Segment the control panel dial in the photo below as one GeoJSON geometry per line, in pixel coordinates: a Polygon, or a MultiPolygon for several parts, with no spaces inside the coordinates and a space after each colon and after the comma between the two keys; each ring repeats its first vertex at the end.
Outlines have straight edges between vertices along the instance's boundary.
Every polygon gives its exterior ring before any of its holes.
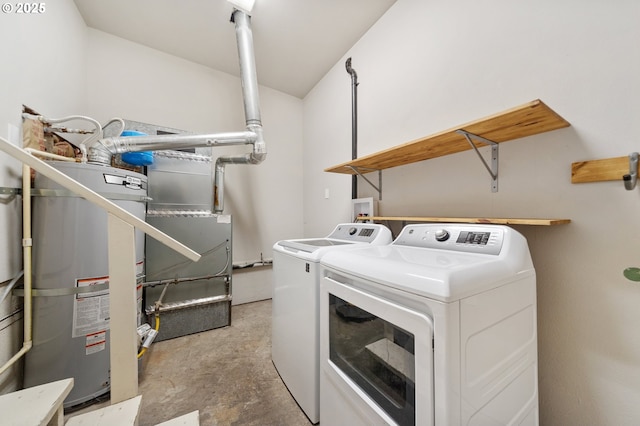
{"type": "Polygon", "coordinates": [[[435,233],[435,240],[443,242],[449,239],[450,235],[448,231],[444,229],[438,229],[435,233]]]}

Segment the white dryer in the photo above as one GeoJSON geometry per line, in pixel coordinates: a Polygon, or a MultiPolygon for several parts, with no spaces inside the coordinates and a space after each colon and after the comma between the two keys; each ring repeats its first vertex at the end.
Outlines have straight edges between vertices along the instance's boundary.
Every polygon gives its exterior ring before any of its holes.
{"type": "Polygon", "coordinates": [[[326,253],[321,262],[320,319],[320,375],[321,391],[320,416],[324,425],[361,425],[536,425],[538,420],[536,293],[535,273],[525,237],[506,226],[450,224],[407,225],[394,242],[387,246],[361,248],[342,253],[326,253]]]}
{"type": "Polygon", "coordinates": [[[273,247],[273,263],[274,285],[272,299],[272,360],[280,376],[290,392],[312,423],[319,423],[319,293],[320,267],[319,262],[324,255],[330,252],[345,252],[358,247],[388,244],[392,242],[391,232],[384,225],[363,223],[345,223],[338,225],[327,237],[278,241],[273,247]]]}

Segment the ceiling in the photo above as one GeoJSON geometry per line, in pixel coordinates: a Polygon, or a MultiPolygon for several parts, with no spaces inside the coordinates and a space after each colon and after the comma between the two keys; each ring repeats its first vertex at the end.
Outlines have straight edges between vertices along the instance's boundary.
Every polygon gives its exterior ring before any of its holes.
{"type": "MultiPolygon", "coordinates": [[[[302,99],[315,85],[389,8],[397,0],[257,0],[251,15],[258,83],[302,99]]],[[[107,1],[85,0],[74,0],[81,15],[88,26],[157,50],[234,75],[239,75],[237,48],[234,28],[230,21],[233,6],[225,0],[111,0],[107,1]]]]}

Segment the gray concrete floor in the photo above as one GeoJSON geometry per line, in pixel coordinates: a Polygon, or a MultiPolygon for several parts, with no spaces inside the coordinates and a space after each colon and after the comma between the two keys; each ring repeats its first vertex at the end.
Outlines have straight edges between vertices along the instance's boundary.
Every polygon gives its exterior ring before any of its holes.
{"type": "Polygon", "coordinates": [[[311,424],[293,399],[280,378],[271,361],[271,300],[232,306],[232,322],[231,326],[155,343],[144,357],[140,374],[139,389],[142,399],[139,426],[151,426],[192,411],[200,410],[200,425],[276,425],[307,426],[311,424]]]}
{"type": "MultiPolygon", "coordinates": [[[[142,359],[142,364],[139,374],[139,394],[143,396],[139,418],[139,426],[152,426],[199,409],[200,425],[312,426],[310,422],[296,403],[281,380],[271,360],[271,299],[240,305],[232,306],[232,321],[230,326],[154,343],[142,359]]],[[[65,419],[110,405],[108,399],[66,415],[65,419]]]]}

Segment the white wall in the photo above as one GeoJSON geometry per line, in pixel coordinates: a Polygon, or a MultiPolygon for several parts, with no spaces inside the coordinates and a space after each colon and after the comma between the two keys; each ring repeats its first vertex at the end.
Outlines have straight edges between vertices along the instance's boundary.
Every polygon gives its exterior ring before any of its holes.
{"type": "MultiPolygon", "coordinates": [[[[55,117],[77,113],[85,108],[85,25],[72,0],[62,0],[47,4],[45,12],[39,15],[1,14],[0,19],[0,55],[3,59],[0,69],[1,92],[0,113],[0,136],[15,141],[21,146],[21,113],[23,104],[42,110],[55,117]]],[[[22,266],[21,233],[21,197],[0,196],[0,292],[4,290],[7,281],[18,273],[22,266]]],[[[22,312],[15,312],[20,306],[16,298],[9,297],[0,307],[0,364],[4,364],[22,345],[22,312]]],[[[0,152],[0,187],[20,188],[20,163],[0,152]]],[[[20,387],[19,363],[0,377],[0,394],[20,387]]]]}
{"type": "MultiPolygon", "coordinates": [[[[306,236],[327,233],[335,223],[350,219],[350,176],[324,173],[323,168],[350,160],[351,124],[350,79],[343,62],[350,55],[359,78],[359,155],[364,155],[462,124],[540,98],[572,124],[570,128],[501,144],[499,193],[491,193],[488,174],[472,151],[384,171],[381,215],[522,217],[571,218],[572,224],[554,227],[515,227],[528,238],[538,278],[539,372],[541,425],[638,424],[637,402],[640,398],[640,336],[636,328],[640,320],[640,285],[626,280],[621,273],[627,266],[640,266],[639,246],[640,226],[640,190],[625,191],[622,182],[570,184],[570,165],[576,161],[622,156],[639,149],[634,130],[640,108],[639,3],[633,0],[616,1],[615,7],[603,0],[584,1],[464,0],[399,0],[305,98],[305,190],[304,211],[306,236]],[[324,199],[324,188],[330,189],[330,200],[324,199]]],[[[360,196],[377,196],[365,183],[360,183],[360,196]]]]}
{"type": "MultiPolygon", "coordinates": [[[[8,125],[21,129],[21,113],[23,104],[38,109],[45,109],[53,116],[61,116],[73,113],[84,108],[85,75],[84,60],[86,27],[73,2],[69,0],[50,5],[42,15],[8,14],[3,13],[0,19],[0,53],[3,59],[0,75],[2,82],[2,102],[0,102],[0,136],[7,138],[9,134],[8,125]]],[[[15,244],[19,244],[19,240],[10,240],[3,238],[0,244],[0,283],[12,277],[20,269],[21,255],[19,250],[16,258],[15,244]]],[[[19,182],[14,175],[15,170],[10,172],[5,169],[0,172],[0,186],[18,186],[19,182]]],[[[16,227],[14,223],[7,224],[6,219],[7,209],[0,210],[0,225],[5,236],[5,230],[13,235],[16,227]]],[[[4,169],[9,163],[16,164],[4,154],[0,154],[0,166],[4,169]]]]}

